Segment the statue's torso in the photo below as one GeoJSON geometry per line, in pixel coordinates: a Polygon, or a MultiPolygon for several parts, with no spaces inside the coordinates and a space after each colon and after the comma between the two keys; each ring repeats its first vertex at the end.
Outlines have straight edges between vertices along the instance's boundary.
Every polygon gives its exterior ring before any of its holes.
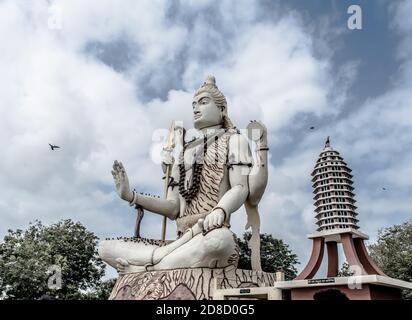
{"type": "MultiPolygon", "coordinates": [[[[196,176],[194,165],[194,159],[203,153],[204,142],[187,146],[184,151],[184,177],[184,186],[186,190],[190,190],[190,187],[194,184],[198,183],[198,189],[194,196],[189,200],[182,195],[179,191],[180,205],[180,213],[177,219],[177,231],[179,236],[196,223],[201,218],[205,218],[213,209],[218,203],[221,197],[229,190],[230,186],[227,163],[229,148],[229,138],[237,131],[230,129],[218,135],[217,141],[214,135],[208,140],[206,153],[203,158],[203,161],[197,161],[204,164],[201,170],[196,176]]],[[[174,179],[178,182],[181,178],[183,169],[176,165],[174,166],[174,179]]]]}

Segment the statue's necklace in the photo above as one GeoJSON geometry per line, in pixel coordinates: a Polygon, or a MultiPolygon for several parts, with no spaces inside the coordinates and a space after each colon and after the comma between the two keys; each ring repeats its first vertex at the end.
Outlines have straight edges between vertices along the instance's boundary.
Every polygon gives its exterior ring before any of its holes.
{"type": "Polygon", "coordinates": [[[197,194],[199,190],[200,184],[200,178],[203,167],[204,155],[206,155],[207,149],[207,138],[205,135],[204,139],[203,152],[203,157],[198,157],[194,156],[194,161],[192,169],[191,185],[187,190],[185,186],[186,176],[186,171],[184,158],[184,154],[187,148],[187,144],[183,146],[183,149],[180,155],[179,162],[179,171],[180,175],[179,184],[179,193],[184,197],[187,202],[190,202],[197,194]]]}

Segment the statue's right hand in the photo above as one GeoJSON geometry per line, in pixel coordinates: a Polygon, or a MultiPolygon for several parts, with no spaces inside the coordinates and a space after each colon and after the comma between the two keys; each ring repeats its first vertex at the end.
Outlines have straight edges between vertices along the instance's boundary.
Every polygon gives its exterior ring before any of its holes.
{"type": "Polygon", "coordinates": [[[170,165],[174,163],[173,150],[163,149],[161,153],[161,163],[166,165],[170,165]]]}
{"type": "Polygon", "coordinates": [[[174,163],[173,150],[169,150],[165,148],[164,148],[161,153],[161,164],[163,172],[164,173],[166,173],[166,169],[168,165],[172,165],[174,163]]]}
{"type": "Polygon", "coordinates": [[[116,188],[116,190],[121,199],[131,202],[133,199],[133,194],[130,190],[130,188],[128,178],[126,172],[122,163],[115,160],[113,166],[112,174],[115,182],[116,188]]]}

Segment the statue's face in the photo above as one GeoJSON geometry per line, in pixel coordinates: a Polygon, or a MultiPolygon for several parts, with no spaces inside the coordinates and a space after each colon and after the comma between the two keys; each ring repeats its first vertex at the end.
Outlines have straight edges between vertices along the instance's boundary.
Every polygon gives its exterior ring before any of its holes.
{"type": "Polygon", "coordinates": [[[203,92],[193,98],[192,107],[193,105],[193,111],[194,127],[197,129],[201,129],[222,124],[222,118],[223,120],[222,111],[215,103],[211,95],[207,92],[203,92]]]}

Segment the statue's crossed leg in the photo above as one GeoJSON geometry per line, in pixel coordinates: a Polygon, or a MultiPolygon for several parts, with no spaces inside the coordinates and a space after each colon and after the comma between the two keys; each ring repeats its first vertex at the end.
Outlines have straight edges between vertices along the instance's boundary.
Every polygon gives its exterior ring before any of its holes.
{"type": "Polygon", "coordinates": [[[203,220],[200,219],[199,222],[185,232],[182,237],[166,245],[160,246],[152,244],[145,244],[141,242],[134,242],[122,240],[110,240],[102,241],[99,246],[99,255],[110,265],[115,268],[121,273],[141,272],[151,270],[163,270],[179,268],[216,267],[226,267],[230,265],[237,266],[238,252],[238,248],[234,235],[228,228],[224,227],[214,229],[205,234],[203,231],[203,220]]]}

